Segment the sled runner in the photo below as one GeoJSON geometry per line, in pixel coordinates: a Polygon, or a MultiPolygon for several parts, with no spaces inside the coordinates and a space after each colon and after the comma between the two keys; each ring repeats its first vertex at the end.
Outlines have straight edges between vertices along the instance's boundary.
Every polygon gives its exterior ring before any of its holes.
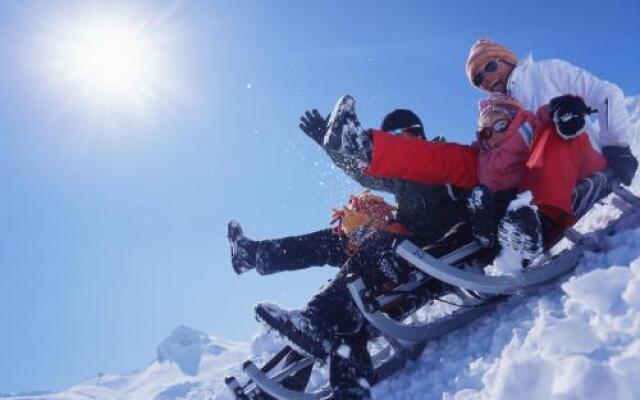
{"type": "MultiPolygon", "coordinates": [[[[436,258],[406,240],[397,246],[396,251],[399,255],[416,267],[408,281],[383,294],[375,293],[366,286],[359,276],[349,276],[348,288],[356,306],[373,329],[379,333],[386,343],[373,357],[375,372],[372,384],[379,382],[399,371],[410,361],[418,358],[429,340],[445,335],[491,312],[499,303],[515,293],[526,291],[557,279],[573,270],[585,251],[601,251],[607,249],[607,236],[640,226],[640,199],[611,179],[611,174],[601,173],[582,181],[577,188],[573,204],[577,219],[581,217],[597,202],[612,192],[627,205],[611,202],[622,211],[621,215],[603,228],[586,235],[570,229],[563,235],[574,244],[553,257],[543,258],[529,268],[518,277],[486,276],[481,269],[463,268],[473,264],[474,257],[484,249],[478,242],[471,242],[440,258],[436,258]],[[454,294],[459,298],[452,303],[457,308],[443,316],[423,322],[409,321],[416,312],[426,304],[442,299],[446,294],[454,294]]],[[[238,400],[274,399],[285,400],[318,400],[330,392],[328,385],[310,393],[298,388],[305,385],[306,381],[294,390],[291,384],[282,384],[285,380],[290,379],[319,361],[311,357],[302,357],[298,361],[285,365],[284,358],[294,350],[287,346],[260,369],[251,360],[243,363],[243,371],[249,379],[242,386],[235,377],[228,377],[225,382],[238,400]]]]}
{"type": "Polygon", "coordinates": [[[617,183],[611,189],[618,197],[633,207],[623,210],[623,214],[604,228],[585,236],[571,228],[564,235],[575,244],[572,248],[565,250],[556,256],[533,267],[516,277],[502,276],[488,276],[481,274],[476,274],[453,266],[431,256],[407,240],[403,241],[398,247],[396,252],[417,268],[429,275],[456,287],[488,294],[511,294],[546,283],[572,270],[578,262],[582,254],[586,251],[598,251],[605,245],[601,242],[603,238],[627,229],[640,222],[640,211],[637,206],[640,199],[617,183]]]}

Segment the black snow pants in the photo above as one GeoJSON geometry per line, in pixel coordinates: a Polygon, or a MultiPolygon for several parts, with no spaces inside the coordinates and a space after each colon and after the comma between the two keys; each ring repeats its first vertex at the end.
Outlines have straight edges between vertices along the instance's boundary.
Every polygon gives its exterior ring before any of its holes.
{"type": "MultiPolygon", "coordinates": [[[[380,288],[389,281],[399,284],[407,281],[409,275],[414,269],[408,262],[396,255],[393,249],[394,242],[403,240],[404,236],[383,232],[377,232],[362,242],[356,253],[347,260],[336,277],[318,292],[307,305],[307,310],[324,330],[334,331],[335,337],[330,353],[330,382],[337,399],[356,399],[369,398],[369,391],[367,382],[371,383],[373,376],[373,365],[367,346],[372,332],[353,301],[347,287],[347,277],[351,274],[355,274],[363,279],[366,286],[370,288],[380,288]]],[[[455,234],[440,242],[431,245],[429,252],[434,256],[439,257],[458,248],[472,238],[471,227],[467,224],[455,234]]],[[[417,245],[424,246],[417,238],[412,238],[417,245]]]]}
{"type": "Polygon", "coordinates": [[[378,287],[389,281],[404,281],[412,269],[409,265],[394,254],[392,249],[394,241],[404,237],[386,232],[376,232],[363,241],[355,254],[348,259],[335,278],[320,290],[307,305],[307,310],[314,320],[327,331],[333,332],[335,337],[330,352],[330,381],[335,397],[342,399],[353,399],[368,398],[369,391],[368,384],[373,376],[373,365],[367,347],[370,335],[364,320],[352,300],[347,287],[347,275],[354,274],[360,276],[369,288],[378,287]]]}
{"type": "Polygon", "coordinates": [[[274,239],[262,240],[257,242],[256,259],[256,269],[259,274],[266,275],[286,271],[290,271],[308,268],[314,266],[330,265],[336,267],[342,266],[348,258],[347,250],[348,238],[344,235],[337,234],[331,229],[325,229],[307,234],[274,239]]]}

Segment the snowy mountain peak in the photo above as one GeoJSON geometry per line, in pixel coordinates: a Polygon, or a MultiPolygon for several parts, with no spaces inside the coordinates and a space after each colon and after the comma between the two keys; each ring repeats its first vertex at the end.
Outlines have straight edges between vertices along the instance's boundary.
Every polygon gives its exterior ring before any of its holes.
{"type": "Polygon", "coordinates": [[[159,363],[172,362],[178,365],[182,372],[193,377],[198,374],[201,359],[204,354],[218,355],[225,351],[225,348],[215,343],[212,338],[200,331],[183,326],[178,326],[157,348],[157,359],[159,363]]]}

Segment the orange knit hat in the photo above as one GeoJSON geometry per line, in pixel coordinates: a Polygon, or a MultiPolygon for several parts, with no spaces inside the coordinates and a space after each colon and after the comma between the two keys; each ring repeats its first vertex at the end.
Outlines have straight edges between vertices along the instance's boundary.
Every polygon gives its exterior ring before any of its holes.
{"type": "Polygon", "coordinates": [[[472,83],[473,75],[488,62],[495,59],[500,59],[513,64],[517,64],[517,56],[512,51],[490,39],[485,38],[481,38],[474,43],[470,50],[466,65],[466,75],[472,83]]]}

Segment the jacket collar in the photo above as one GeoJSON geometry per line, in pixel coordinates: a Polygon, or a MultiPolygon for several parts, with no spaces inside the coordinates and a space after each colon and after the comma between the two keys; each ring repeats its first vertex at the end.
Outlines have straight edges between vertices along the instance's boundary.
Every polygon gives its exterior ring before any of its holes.
{"type": "Polygon", "coordinates": [[[532,53],[529,53],[526,57],[518,61],[516,67],[512,71],[508,79],[507,84],[507,91],[511,96],[512,89],[519,81],[522,75],[524,70],[534,63],[532,53]]]}

